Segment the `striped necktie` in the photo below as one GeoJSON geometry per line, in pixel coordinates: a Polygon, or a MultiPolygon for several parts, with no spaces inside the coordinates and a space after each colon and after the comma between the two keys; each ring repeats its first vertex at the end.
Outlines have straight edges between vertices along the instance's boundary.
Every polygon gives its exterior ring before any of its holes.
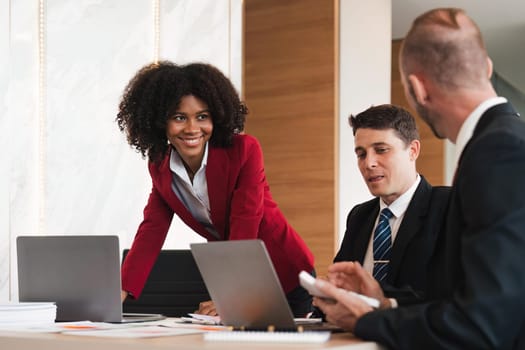
{"type": "Polygon", "coordinates": [[[381,212],[376,228],[374,232],[373,249],[374,262],[373,275],[376,280],[381,281],[385,278],[388,272],[388,266],[390,259],[391,248],[392,244],[391,233],[391,229],[389,224],[389,220],[393,215],[389,208],[384,208],[381,212]]]}

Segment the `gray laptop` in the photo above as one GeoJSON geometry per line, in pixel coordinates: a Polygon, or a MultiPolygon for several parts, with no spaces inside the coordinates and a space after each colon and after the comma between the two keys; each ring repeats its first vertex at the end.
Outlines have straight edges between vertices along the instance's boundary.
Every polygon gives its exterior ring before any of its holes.
{"type": "Polygon", "coordinates": [[[237,240],[235,241],[226,241],[190,244],[191,250],[212,299],[223,324],[235,327],[243,327],[251,329],[267,329],[270,325],[278,329],[296,329],[297,325],[264,244],[261,240],[237,240]]]}
{"type": "Polygon", "coordinates": [[[132,314],[123,316],[120,295],[121,287],[119,242],[117,236],[86,236],[68,235],[66,236],[18,236],[17,241],[17,254],[19,301],[47,301],[56,302],[57,308],[57,321],[77,321],[86,320],[98,322],[137,322],[163,319],[161,315],[132,314]]]}

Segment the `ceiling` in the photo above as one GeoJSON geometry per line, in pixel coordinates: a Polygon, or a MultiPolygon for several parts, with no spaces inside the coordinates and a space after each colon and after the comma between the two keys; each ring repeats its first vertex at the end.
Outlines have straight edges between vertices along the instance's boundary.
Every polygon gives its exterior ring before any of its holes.
{"type": "Polygon", "coordinates": [[[480,28],[489,54],[493,61],[495,71],[512,85],[525,93],[525,0],[505,0],[491,1],[469,0],[444,1],[432,0],[392,0],[392,38],[397,39],[404,37],[410,26],[413,19],[427,10],[438,7],[458,7],[464,9],[470,17],[474,19],[480,28]]]}

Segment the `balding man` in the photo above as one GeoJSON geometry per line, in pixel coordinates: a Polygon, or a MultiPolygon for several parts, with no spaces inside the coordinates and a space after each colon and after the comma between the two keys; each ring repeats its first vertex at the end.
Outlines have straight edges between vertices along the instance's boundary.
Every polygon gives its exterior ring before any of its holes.
{"type": "Polygon", "coordinates": [[[525,249],[525,191],[522,183],[525,178],[525,124],[507,100],[497,95],[491,84],[492,64],[488,56],[478,27],[461,9],[446,8],[429,11],[415,20],[403,43],[400,55],[400,68],[407,99],[439,138],[446,138],[457,145],[457,167],[446,217],[445,232],[438,238],[429,273],[432,282],[426,292],[431,301],[413,306],[374,311],[358,298],[334,287],[347,287],[360,279],[366,283],[361,270],[352,263],[340,263],[332,265],[329,270],[333,284],[321,281],[317,282],[319,288],[336,299],[336,304],[317,298],[313,301],[327,314],[327,319],[365,339],[376,341],[390,348],[407,349],[525,349],[525,272],[523,268],[525,249]]]}

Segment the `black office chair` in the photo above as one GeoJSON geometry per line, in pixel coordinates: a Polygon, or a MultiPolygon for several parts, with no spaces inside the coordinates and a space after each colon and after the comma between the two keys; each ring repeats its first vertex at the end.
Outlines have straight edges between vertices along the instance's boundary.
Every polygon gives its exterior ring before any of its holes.
{"type": "MultiPolygon", "coordinates": [[[[149,276],[142,293],[138,299],[127,298],[123,305],[123,312],[128,313],[155,313],[162,314],[169,317],[181,317],[193,312],[198,309],[200,302],[204,301],[211,300],[198,268],[194,260],[190,250],[161,250],[156,262],[149,276]]],[[[126,248],[123,252],[123,262],[129,250],[126,248]]]]}

